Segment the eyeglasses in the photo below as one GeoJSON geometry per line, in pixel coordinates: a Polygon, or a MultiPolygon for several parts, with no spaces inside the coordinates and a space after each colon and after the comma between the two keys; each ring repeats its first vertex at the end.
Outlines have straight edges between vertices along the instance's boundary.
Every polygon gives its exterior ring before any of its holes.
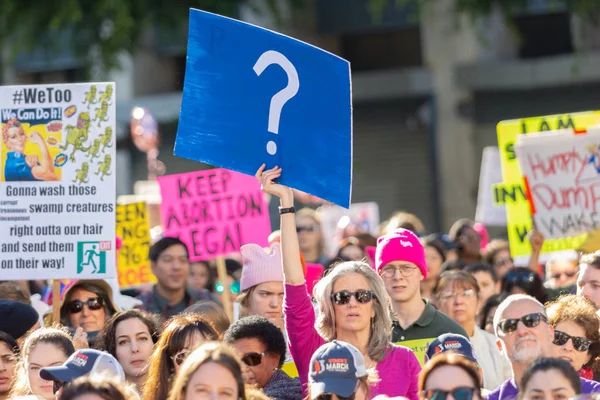
{"type": "Polygon", "coordinates": [[[349,303],[352,297],[354,297],[358,303],[364,304],[368,303],[372,301],[374,297],[374,292],[369,290],[361,290],[363,289],[355,291],[357,292],[343,291],[337,292],[331,295],[331,298],[336,305],[344,305],[349,303]]]}
{"type": "Polygon", "coordinates": [[[552,276],[551,277],[556,280],[557,280],[563,277],[563,276],[567,278],[573,278],[577,273],[577,271],[570,271],[568,272],[563,272],[552,274],[552,276]]]}
{"type": "MultiPolygon", "coordinates": [[[[232,294],[239,294],[240,292],[240,281],[236,281],[231,284],[229,288],[232,294]]],[[[215,289],[217,293],[221,294],[224,292],[225,288],[224,284],[220,281],[216,283],[215,289]]]]}
{"type": "Polygon", "coordinates": [[[527,328],[531,328],[535,327],[539,325],[540,321],[548,322],[547,317],[540,313],[531,313],[533,314],[528,314],[520,318],[514,319],[507,319],[503,320],[498,323],[498,327],[502,332],[506,333],[510,333],[516,331],[519,321],[521,321],[527,328]]]}
{"type": "Polygon", "coordinates": [[[448,395],[451,394],[454,400],[472,400],[476,394],[479,395],[480,393],[479,389],[468,387],[458,387],[450,391],[447,391],[439,389],[425,390],[422,393],[424,398],[430,400],[446,400],[448,395]]]}
{"type": "Polygon", "coordinates": [[[319,231],[319,227],[315,225],[311,225],[313,226],[297,226],[296,229],[297,233],[304,232],[302,231],[309,232],[314,232],[319,231]]]}
{"type": "Polygon", "coordinates": [[[55,394],[56,395],[58,391],[62,388],[65,388],[68,384],[68,382],[66,382],[54,380],[53,383],[53,394],[55,394]]]}
{"type": "Polygon", "coordinates": [[[509,264],[511,264],[514,262],[512,258],[505,258],[503,259],[497,260],[494,262],[494,266],[499,267],[509,264]]]}
{"type": "MultiPolygon", "coordinates": [[[[333,393],[324,393],[318,396],[313,400],[332,400],[333,396],[333,393]]],[[[354,393],[348,397],[344,397],[337,395],[336,395],[339,400],[354,400],[356,395],[356,393],[354,393]]]]}
{"type": "Polygon", "coordinates": [[[455,291],[448,291],[442,292],[439,294],[439,298],[443,300],[454,299],[458,297],[459,295],[465,298],[469,298],[474,296],[476,292],[472,289],[463,289],[465,290],[455,291]]]}
{"type": "Polygon", "coordinates": [[[67,303],[67,309],[70,314],[76,314],[82,311],[84,306],[87,305],[88,308],[93,311],[99,310],[103,307],[104,303],[102,298],[98,297],[89,299],[84,302],[77,300],[72,301],[67,303]]]}
{"type": "Polygon", "coordinates": [[[408,266],[409,265],[404,265],[402,266],[390,266],[386,267],[381,270],[380,275],[387,278],[391,278],[395,276],[396,272],[398,269],[403,277],[407,277],[411,276],[418,267],[408,266]]]}
{"type": "Polygon", "coordinates": [[[592,343],[595,343],[587,338],[581,337],[571,336],[559,330],[555,330],[553,344],[560,346],[565,345],[571,338],[573,346],[576,350],[580,352],[584,352],[588,351],[592,343]]]}
{"type": "Polygon", "coordinates": [[[261,364],[263,357],[268,353],[268,349],[262,353],[251,352],[249,353],[244,354],[242,358],[240,359],[248,366],[256,366],[261,364]]]}
{"type": "Polygon", "coordinates": [[[191,350],[188,349],[180,351],[173,356],[171,357],[172,361],[178,366],[181,366],[191,351],[191,350]]]}

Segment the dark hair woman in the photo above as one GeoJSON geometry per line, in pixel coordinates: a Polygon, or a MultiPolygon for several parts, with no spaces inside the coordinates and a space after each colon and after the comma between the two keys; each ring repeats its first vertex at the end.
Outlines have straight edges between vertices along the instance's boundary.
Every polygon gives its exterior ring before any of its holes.
{"type": "Polygon", "coordinates": [[[548,299],[548,294],[539,275],[527,268],[523,267],[516,267],[504,275],[501,285],[501,293],[504,293],[508,295],[515,294],[527,294],[537,299],[540,303],[544,304],[548,299]]]}
{"type": "Polygon", "coordinates": [[[577,373],[570,363],[565,360],[554,358],[540,358],[528,367],[521,378],[519,395],[520,399],[533,400],[542,398],[565,399],[570,399],[581,393],[581,382],[577,373]]]}
{"type": "Polygon", "coordinates": [[[148,373],[149,360],[160,335],[160,326],[157,316],[139,310],[134,309],[116,313],[107,323],[96,339],[96,347],[100,350],[107,351],[117,359],[123,368],[127,381],[136,385],[137,391],[141,392],[148,373]]]}
{"type": "Polygon", "coordinates": [[[19,352],[19,348],[16,340],[6,333],[0,331],[0,400],[6,400],[11,389],[15,375],[15,368],[17,363],[19,352]]]}
{"type": "Polygon", "coordinates": [[[453,399],[482,400],[481,392],[482,386],[481,376],[477,365],[462,355],[450,353],[443,353],[436,356],[425,365],[419,376],[419,382],[420,398],[423,400],[429,400],[446,399],[448,394],[452,394],[453,399]]]}
{"type": "Polygon", "coordinates": [[[173,376],[178,372],[188,355],[195,349],[207,341],[217,340],[218,336],[216,331],[209,322],[199,315],[191,314],[181,314],[171,318],[156,344],[155,349],[150,359],[148,375],[144,387],[142,396],[143,400],[163,400],[168,397],[173,376]]]}

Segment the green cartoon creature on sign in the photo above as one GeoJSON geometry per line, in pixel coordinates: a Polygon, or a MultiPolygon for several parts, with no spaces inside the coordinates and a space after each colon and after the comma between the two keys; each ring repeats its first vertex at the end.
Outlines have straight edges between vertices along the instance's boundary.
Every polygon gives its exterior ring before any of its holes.
{"type": "Polygon", "coordinates": [[[61,150],[67,150],[70,144],[73,146],[73,150],[70,156],[72,162],[75,162],[75,154],[77,151],[81,151],[85,152],[89,149],[83,147],[83,143],[88,140],[88,136],[90,125],[90,118],[89,113],[85,112],[84,113],[80,113],[78,117],[77,126],[68,125],[65,129],[67,133],[66,141],[63,146],[59,146],[61,150]]]}
{"type": "Polygon", "coordinates": [[[98,127],[100,127],[101,123],[107,121],[108,121],[108,102],[104,100],[99,108],[96,108],[96,114],[94,120],[94,121],[98,120],[98,127]]]}
{"type": "Polygon", "coordinates": [[[99,157],[100,152],[101,140],[98,138],[94,140],[93,145],[89,147],[88,153],[89,158],[90,156],[90,161],[93,161],[94,159],[99,157]]]}
{"type": "Polygon", "coordinates": [[[81,170],[76,170],[76,176],[74,180],[73,179],[73,183],[75,183],[79,180],[79,183],[87,183],[90,181],[86,178],[88,178],[89,166],[87,162],[84,162],[81,166],[81,170]]]}
{"type": "Polygon", "coordinates": [[[87,104],[88,108],[88,110],[91,104],[95,104],[97,103],[95,98],[96,96],[97,89],[95,85],[92,85],[89,92],[85,92],[85,97],[83,103],[83,104],[87,104]]]}
{"type": "Polygon", "coordinates": [[[107,85],[106,89],[104,92],[100,92],[100,96],[99,101],[101,102],[105,101],[109,103],[107,104],[112,104],[111,99],[113,91],[113,86],[111,85],[107,85]]]}
{"type": "Polygon", "coordinates": [[[110,167],[111,169],[111,163],[112,159],[110,155],[106,154],[108,155],[105,155],[104,161],[99,164],[99,167],[97,173],[96,171],[96,175],[100,175],[100,180],[103,181],[104,176],[110,176],[111,174],[110,167]]]}
{"type": "Polygon", "coordinates": [[[104,152],[107,147],[109,148],[113,145],[111,144],[112,134],[112,127],[108,126],[110,127],[106,127],[105,132],[104,134],[100,135],[100,140],[102,144],[102,152],[104,152]]]}

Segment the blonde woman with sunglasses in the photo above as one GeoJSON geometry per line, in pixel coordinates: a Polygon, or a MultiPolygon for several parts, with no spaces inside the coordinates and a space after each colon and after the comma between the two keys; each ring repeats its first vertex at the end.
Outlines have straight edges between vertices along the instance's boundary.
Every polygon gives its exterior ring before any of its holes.
{"type": "Polygon", "coordinates": [[[291,352],[304,387],[308,380],[311,355],[322,345],[334,340],[350,343],[359,350],[364,357],[367,369],[375,369],[381,381],[370,387],[371,395],[404,396],[411,400],[417,400],[417,377],[421,368],[415,355],[410,349],[390,343],[391,333],[391,322],[389,298],[382,280],[368,264],[361,262],[347,262],[339,264],[317,283],[313,291],[319,311],[317,320],[306,286],[304,274],[299,255],[300,251],[296,227],[293,192],[290,188],[273,182],[281,176],[282,170],[277,167],[267,171],[264,165],[257,171],[256,176],[265,192],[280,198],[282,263],[284,272],[285,293],[284,300],[284,314],[291,352]]]}

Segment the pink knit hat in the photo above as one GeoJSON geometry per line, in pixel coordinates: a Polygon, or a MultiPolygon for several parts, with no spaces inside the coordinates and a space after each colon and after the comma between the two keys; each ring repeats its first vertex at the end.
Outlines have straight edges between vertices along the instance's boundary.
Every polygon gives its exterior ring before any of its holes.
{"type": "Polygon", "coordinates": [[[481,249],[484,249],[487,245],[489,241],[489,235],[487,230],[484,224],[478,222],[473,225],[474,230],[479,234],[481,239],[480,241],[480,245],[481,249]]]}
{"type": "Polygon", "coordinates": [[[379,274],[382,267],[391,262],[398,261],[411,262],[419,267],[424,277],[427,277],[427,272],[424,248],[415,234],[408,230],[400,228],[379,238],[377,242],[376,254],[375,259],[376,270],[379,274]]]}
{"type": "Polygon", "coordinates": [[[283,273],[281,255],[281,248],[279,243],[275,243],[271,246],[269,254],[263,247],[256,244],[249,244],[241,246],[240,250],[243,265],[240,286],[242,291],[265,282],[276,281],[283,282],[283,273]]]}

